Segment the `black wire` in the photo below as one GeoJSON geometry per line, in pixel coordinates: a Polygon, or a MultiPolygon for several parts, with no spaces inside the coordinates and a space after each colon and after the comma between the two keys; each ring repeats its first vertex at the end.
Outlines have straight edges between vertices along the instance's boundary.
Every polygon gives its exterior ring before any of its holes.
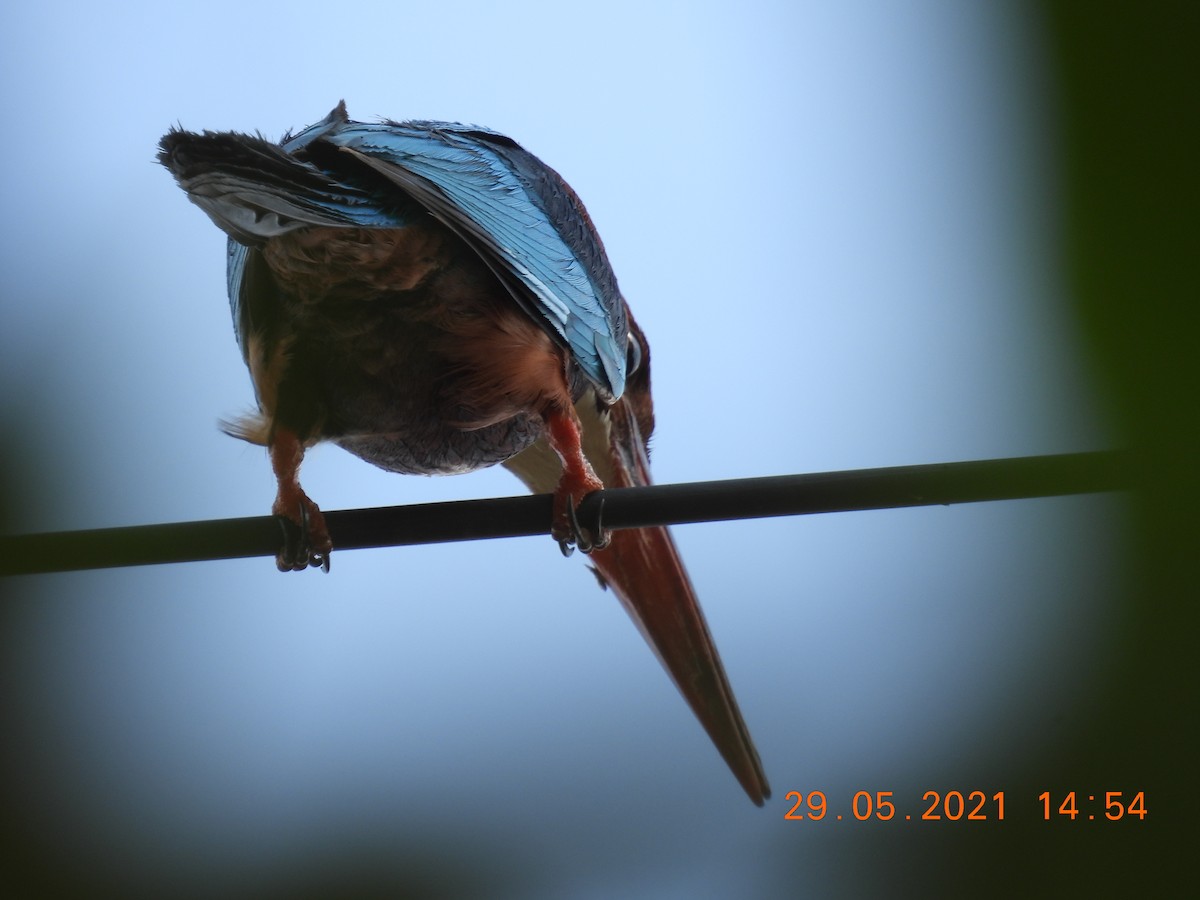
{"type": "MultiPolygon", "coordinates": [[[[1042,497],[1130,489],[1133,480],[1131,460],[1126,453],[1107,451],[923,465],[605,490],[586,497],[578,509],[581,523],[594,523],[601,512],[604,527],[612,529],[805,514],[1042,497]]],[[[256,517],[1,537],[0,575],[9,575],[274,555],[282,542],[281,531],[273,516],[256,517]]],[[[340,550],[549,534],[552,511],[551,495],[517,497],[326,512],[326,521],[336,549],[340,550]]]]}

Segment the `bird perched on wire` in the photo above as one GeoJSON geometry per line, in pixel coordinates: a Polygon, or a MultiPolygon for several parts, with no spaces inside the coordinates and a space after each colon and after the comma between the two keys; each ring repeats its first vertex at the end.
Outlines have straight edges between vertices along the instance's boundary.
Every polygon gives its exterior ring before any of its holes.
{"type": "Polygon", "coordinates": [[[282,571],[328,566],[333,542],[319,508],[300,488],[299,471],[306,447],[327,440],[386,470],[417,474],[456,474],[503,462],[534,491],[554,494],[552,533],[565,553],[576,547],[588,553],[601,579],[621,599],[752,800],[761,805],[770,791],[675,543],[664,527],[606,532],[600,522],[581,522],[575,512],[582,497],[601,488],[649,484],[648,442],[654,426],[649,347],[618,288],[603,245],[579,198],[558,174],[509,138],[485,128],[430,121],[360,123],[349,119],[342,102],[325,119],[275,144],[255,135],[171,130],[161,141],[159,158],[194,202],[228,235],[228,289],[236,334],[256,391],[258,413],[225,425],[230,434],[267,447],[279,488],[273,509],[285,533],[276,563],[282,571]]]}

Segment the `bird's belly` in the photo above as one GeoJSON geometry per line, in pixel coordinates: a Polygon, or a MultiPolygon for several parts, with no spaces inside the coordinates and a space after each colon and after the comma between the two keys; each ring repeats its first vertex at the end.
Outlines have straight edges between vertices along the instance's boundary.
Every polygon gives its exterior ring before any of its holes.
{"type": "Polygon", "coordinates": [[[481,406],[465,384],[471,375],[446,362],[445,354],[434,348],[445,346],[448,336],[400,313],[377,316],[373,332],[339,340],[333,328],[323,330],[324,338],[310,357],[294,360],[320,375],[316,382],[324,412],[320,435],[366,461],[387,470],[407,474],[462,474],[502,462],[534,443],[543,431],[542,419],[534,410],[508,407],[503,403],[481,406]]]}
{"type": "Polygon", "coordinates": [[[455,358],[456,336],[416,315],[405,303],[380,299],[367,309],[339,308],[335,316],[314,316],[298,330],[289,367],[299,381],[297,394],[309,394],[315,400],[313,418],[318,422],[315,437],[331,441],[364,460],[389,471],[407,474],[458,474],[501,463],[533,444],[542,433],[543,421],[536,408],[513,401],[505,391],[479,392],[477,370],[466,361],[455,358]]]}
{"type": "Polygon", "coordinates": [[[388,231],[311,229],[271,240],[264,251],[281,293],[279,336],[274,345],[285,364],[259,366],[262,373],[282,375],[277,389],[256,375],[259,397],[277,396],[273,416],[301,434],[333,442],[366,461],[390,471],[411,474],[456,474],[503,462],[532,445],[543,432],[544,395],[563,383],[564,359],[544,329],[520,309],[484,263],[433,221],[423,226],[388,231]]]}
{"type": "Polygon", "coordinates": [[[543,431],[540,419],[523,415],[479,429],[467,431],[450,427],[437,427],[437,423],[423,423],[420,427],[409,430],[348,435],[334,440],[339,446],[366,461],[386,470],[404,474],[447,475],[465,473],[506,461],[534,443],[543,431]]]}

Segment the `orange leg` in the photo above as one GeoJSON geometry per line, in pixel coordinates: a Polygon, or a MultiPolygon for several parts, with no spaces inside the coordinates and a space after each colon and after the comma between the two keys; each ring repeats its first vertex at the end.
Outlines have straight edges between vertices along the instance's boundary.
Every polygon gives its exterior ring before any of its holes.
{"type": "Polygon", "coordinates": [[[310,566],[322,568],[328,572],[332,544],[324,518],[318,507],[303,491],[298,480],[299,471],[304,455],[304,447],[294,431],[278,425],[273,431],[269,445],[269,453],[278,485],[277,496],[272,508],[273,514],[279,519],[284,531],[284,544],[276,558],[279,571],[301,571],[310,566]]]}
{"type": "Polygon", "coordinates": [[[574,408],[569,406],[564,409],[556,407],[544,415],[547,439],[562,463],[562,473],[554,494],[554,507],[552,535],[559,543],[564,553],[569,554],[576,545],[585,552],[602,548],[608,544],[607,535],[584,533],[575,519],[574,510],[585,496],[604,487],[582,450],[582,427],[574,408]]]}

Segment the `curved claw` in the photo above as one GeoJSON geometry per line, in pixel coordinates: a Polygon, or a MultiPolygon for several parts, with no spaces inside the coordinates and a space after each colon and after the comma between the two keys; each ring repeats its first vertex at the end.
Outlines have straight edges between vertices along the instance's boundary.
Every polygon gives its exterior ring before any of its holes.
{"type": "MultiPolygon", "coordinates": [[[[326,575],[330,570],[330,554],[329,549],[317,549],[312,546],[314,531],[310,524],[308,505],[302,502],[301,507],[302,530],[305,536],[305,544],[306,564],[310,567],[320,568],[326,575]]],[[[319,531],[325,532],[323,516],[319,531]]]]}
{"type": "Polygon", "coordinates": [[[611,541],[611,532],[605,530],[602,523],[604,499],[600,497],[596,510],[595,520],[586,526],[582,525],[578,516],[578,506],[574,503],[572,495],[566,498],[566,516],[570,531],[569,536],[559,539],[560,548],[565,556],[569,556],[577,549],[586,554],[607,548],[611,541]]]}
{"type": "MultiPolygon", "coordinates": [[[[314,547],[314,528],[307,504],[301,502],[298,507],[300,523],[295,522],[288,515],[278,514],[275,517],[280,526],[283,538],[283,544],[276,557],[277,568],[281,571],[302,571],[309,567],[320,568],[327,574],[330,570],[330,561],[331,555],[328,550],[314,547]]],[[[324,532],[323,521],[317,530],[324,532]]]]}
{"type": "Polygon", "coordinates": [[[283,572],[296,570],[292,562],[298,558],[302,539],[301,528],[284,515],[273,516],[281,529],[283,543],[276,557],[277,568],[283,572]]]}

